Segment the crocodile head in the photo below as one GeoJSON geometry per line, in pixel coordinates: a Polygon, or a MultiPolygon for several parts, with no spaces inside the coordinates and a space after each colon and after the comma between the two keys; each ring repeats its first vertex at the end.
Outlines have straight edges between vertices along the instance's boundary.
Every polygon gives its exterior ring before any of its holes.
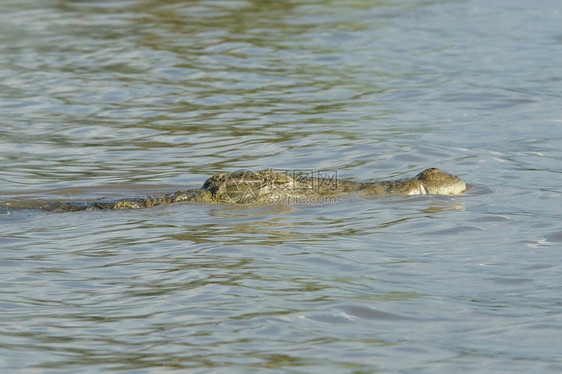
{"type": "Polygon", "coordinates": [[[419,194],[431,194],[454,195],[462,194],[467,188],[466,184],[457,176],[444,172],[436,168],[432,168],[422,171],[413,179],[419,181],[419,194]]]}

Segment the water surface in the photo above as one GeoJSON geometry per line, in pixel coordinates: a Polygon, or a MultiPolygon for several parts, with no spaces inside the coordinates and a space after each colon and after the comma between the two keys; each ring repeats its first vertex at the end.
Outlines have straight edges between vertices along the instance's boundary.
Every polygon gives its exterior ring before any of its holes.
{"type": "Polygon", "coordinates": [[[562,360],[558,346],[562,336],[560,293],[562,233],[561,123],[562,6],[556,1],[530,2],[442,1],[195,1],[175,2],[138,0],[99,2],[54,1],[4,1],[0,6],[0,309],[0,367],[7,372],[182,372],[189,368],[194,372],[561,372],[562,360]],[[350,197],[336,203],[246,207],[175,204],[140,210],[58,213],[11,209],[6,200],[90,199],[136,195],[199,187],[210,174],[239,169],[279,168],[336,172],[340,177],[366,181],[413,176],[429,166],[460,175],[472,188],[459,197],[430,196],[368,200],[350,197]]]}

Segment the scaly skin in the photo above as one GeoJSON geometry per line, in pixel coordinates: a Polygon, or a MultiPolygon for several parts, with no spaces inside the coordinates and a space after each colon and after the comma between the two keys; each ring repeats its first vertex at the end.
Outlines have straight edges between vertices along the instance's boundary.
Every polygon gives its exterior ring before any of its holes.
{"type": "Polygon", "coordinates": [[[202,189],[211,192],[213,202],[222,203],[236,203],[281,201],[283,197],[293,197],[304,198],[312,196],[337,196],[355,192],[363,196],[400,195],[419,195],[430,194],[457,195],[466,191],[466,184],[458,177],[435,168],[425,170],[413,178],[391,181],[371,182],[358,182],[336,179],[327,179],[299,176],[290,176],[284,173],[272,170],[263,170],[255,172],[247,171],[218,174],[208,179],[204,184],[202,189]]]}
{"type": "Polygon", "coordinates": [[[104,209],[118,210],[151,207],[156,205],[187,201],[211,204],[233,204],[279,202],[288,197],[297,198],[305,198],[313,196],[337,196],[355,193],[365,197],[369,197],[389,195],[420,195],[429,194],[458,195],[466,191],[466,184],[458,177],[435,168],[425,170],[413,178],[389,181],[371,182],[359,182],[336,179],[328,179],[295,175],[293,176],[275,170],[247,171],[240,171],[232,173],[223,173],[212,176],[203,184],[202,188],[140,198],[117,200],[78,201],[59,202],[55,201],[45,202],[10,204],[12,208],[35,208],[52,211],[74,211],[104,209]]]}

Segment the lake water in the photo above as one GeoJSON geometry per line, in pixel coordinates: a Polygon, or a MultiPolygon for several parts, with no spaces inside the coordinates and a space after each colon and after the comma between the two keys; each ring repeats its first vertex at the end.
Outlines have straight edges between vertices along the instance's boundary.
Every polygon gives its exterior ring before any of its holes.
{"type": "Polygon", "coordinates": [[[327,1],[125,1],[5,0],[0,3],[0,363],[3,372],[48,373],[155,372],[365,372],[440,373],[463,372],[562,372],[562,300],[562,4],[558,1],[327,1]],[[329,204],[226,206],[180,203],[139,210],[56,213],[10,208],[8,201],[26,202],[41,199],[85,200],[196,188],[211,174],[243,168],[321,170],[360,181],[411,177],[428,167],[437,167],[462,177],[472,188],[459,197],[429,196],[369,200],[351,197],[329,204]]]}

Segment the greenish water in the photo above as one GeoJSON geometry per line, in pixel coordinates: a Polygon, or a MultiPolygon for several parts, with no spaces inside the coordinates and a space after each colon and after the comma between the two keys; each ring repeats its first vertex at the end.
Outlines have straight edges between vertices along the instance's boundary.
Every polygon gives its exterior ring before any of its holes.
{"type": "Polygon", "coordinates": [[[559,2],[413,1],[91,1],[5,1],[0,2],[0,356],[1,372],[52,373],[89,372],[401,372],[406,373],[499,372],[560,372],[562,248],[562,108],[562,7],[559,2]],[[267,168],[321,170],[362,181],[413,176],[427,167],[438,167],[461,177],[473,187],[460,197],[429,196],[375,200],[339,199],[336,203],[245,207],[178,204],[128,211],[58,213],[10,209],[5,200],[83,199],[144,194],[199,187],[213,172],[267,168]]]}

